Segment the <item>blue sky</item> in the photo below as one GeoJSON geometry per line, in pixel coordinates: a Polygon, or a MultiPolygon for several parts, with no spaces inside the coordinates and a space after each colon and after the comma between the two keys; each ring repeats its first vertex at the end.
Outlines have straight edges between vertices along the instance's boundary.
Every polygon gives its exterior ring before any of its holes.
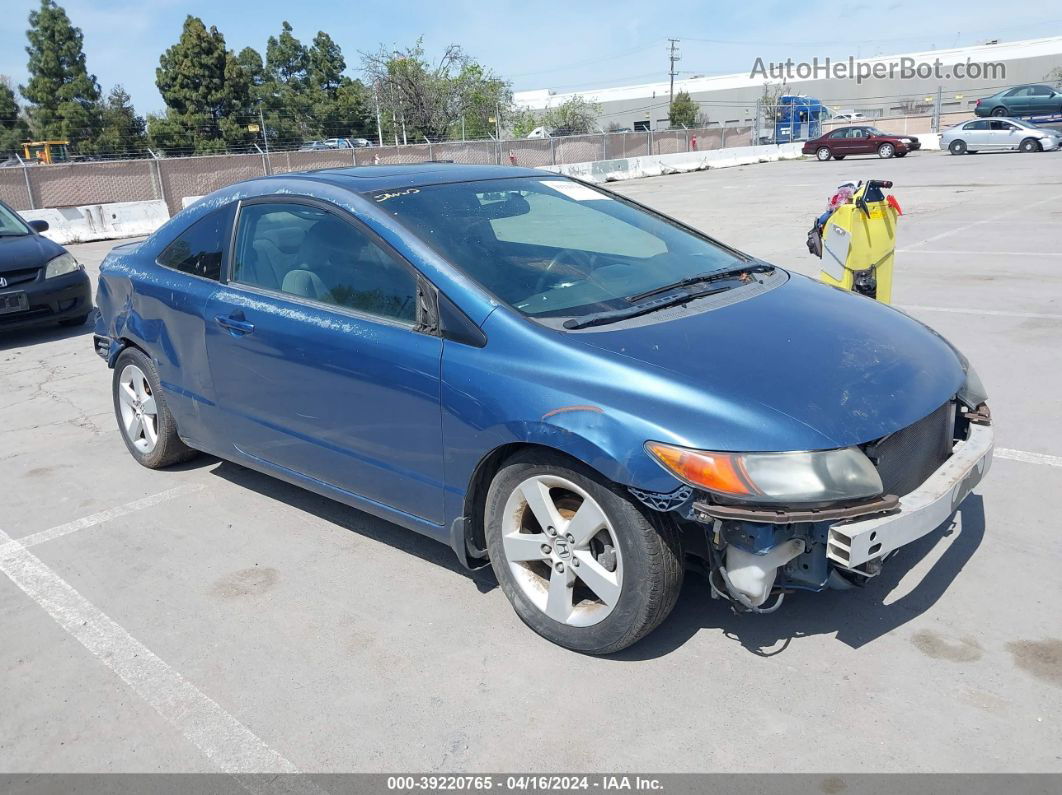
{"type": "MultiPolygon", "coordinates": [[[[187,13],[218,27],[236,52],[249,44],[264,53],[266,41],[286,18],[306,44],[323,28],[342,46],[351,75],[356,75],[360,51],[376,49],[379,44],[406,46],[422,35],[431,56],[453,41],[512,82],[516,90],[550,87],[562,91],[664,79],[667,69],[666,38],[681,38],[682,73],[709,74],[748,71],[757,57],[774,60],[877,55],[974,43],[989,38],[1012,40],[1062,34],[1062,10],[988,0],[961,0],[959,16],[954,3],[842,0],[708,3],[673,0],[662,2],[577,0],[570,2],[483,0],[435,0],[431,2],[335,2],[154,0],[60,0],[75,25],[83,28],[88,66],[105,91],[122,82],[140,113],[161,110],[162,103],[153,82],[160,52],[176,41],[187,13]]],[[[0,72],[17,83],[26,81],[25,30],[27,17],[36,0],[4,0],[4,23],[0,29],[0,72]]]]}

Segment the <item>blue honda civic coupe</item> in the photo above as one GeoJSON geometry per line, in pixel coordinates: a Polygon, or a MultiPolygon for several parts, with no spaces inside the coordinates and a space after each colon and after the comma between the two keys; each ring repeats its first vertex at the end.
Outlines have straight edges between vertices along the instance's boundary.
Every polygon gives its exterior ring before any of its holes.
{"type": "Polygon", "coordinates": [[[95,346],[112,369],[115,415],[130,454],[142,465],[158,469],[206,451],[311,490],[447,543],[467,568],[490,565],[519,617],[543,637],[571,649],[598,655],[623,649],[649,633],[670,614],[687,570],[704,571],[714,595],[741,612],[770,612],[795,590],[845,588],[875,576],[892,552],[942,525],[988,469],[993,436],[984,388],[968,361],[941,336],[897,310],[762,262],[625,197],[548,172],[520,168],[429,164],[350,168],[260,178],[221,189],[180,213],[146,241],[115,247],[101,266],[95,346]]]}

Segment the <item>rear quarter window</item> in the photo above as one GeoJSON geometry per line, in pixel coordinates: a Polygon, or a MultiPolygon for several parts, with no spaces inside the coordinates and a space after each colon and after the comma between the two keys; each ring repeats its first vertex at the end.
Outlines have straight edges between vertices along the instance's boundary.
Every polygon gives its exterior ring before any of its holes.
{"type": "Polygon", "coordinates": [[[223,260],[232,220],[233,206],[231,206],[212,212],[195,222],[165,247],[156,260],[159,265],[185,273],[216,281],[220,279],[223,260]]]}

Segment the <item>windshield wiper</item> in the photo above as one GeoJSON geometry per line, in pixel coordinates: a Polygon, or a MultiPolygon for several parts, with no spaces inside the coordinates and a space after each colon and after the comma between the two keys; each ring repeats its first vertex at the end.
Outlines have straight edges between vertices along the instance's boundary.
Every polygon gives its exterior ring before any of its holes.
{"type": "Polygon", "coordinates": [[[724,287],[716,287],[703,290],[667,295],[626,308],[605,311],[578,318],[570,318],[562,324],[565,329],[579,329],[611,323],[639,316],[670,307],[684,304],[690,301],[725,291],[730,288],[724,287]]]}
{"type": "Polygon", "coordinates": [[[628,302],[636,304],[647,298],[674,290],[699,284],[709,283],[726,279],[746,273],[760,273],[774,270],[775,266],[765,263],[752,263],[747,265],[739,266],[709,273],[704,273],[685,278],[681,280],[625,298],[628,302]]]}

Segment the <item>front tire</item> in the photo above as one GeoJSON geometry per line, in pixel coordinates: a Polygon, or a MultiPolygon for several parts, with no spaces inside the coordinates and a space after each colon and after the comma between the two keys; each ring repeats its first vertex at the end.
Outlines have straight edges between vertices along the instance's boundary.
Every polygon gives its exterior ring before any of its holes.
{"type": "Polygon", "coordinates": [[[485,523],[488,552],[499,583],[521,620],[537,633],[555,644],[586,654],[609,654],[630,646],[652,631],[668,616],[677,601],[683,578],[682,552],[677,529],[663,514],[651,517],[621,489],[584,465],[548,451],[529,451],[510,458],[494,477],[486,498],[485,523]]]}
{"type": "Polygon", "coordinates": [[[953,140],[949,146],[949,152],[953,155],[963,155],[967,150],[967,146],[965,142],[961,140],[953,140]]]}
{"type": "Polygon", "coordinates": [[[112,382],[112,394],[119,430],[129,452],[138,463],[150,469],[160,469],[194,457],[198,453],[180,441],[174,419],[168,408],[154,363],[141,351],[135,348],[126,348],[119,356],[115,364],[112,382]]]}
{"type": "Polygon", "coordinates": [[[882,143],[877,150],[879,158],[888,159],[893,157],[895,153],[895,148],[892,144],[886,143],[882,143]]]}
{"type": "Polygon", "coordinates": [[[820,147],[816,152],[816,156],[819,161],[823,162],[827,161],[831,159],[831,154],[830,150],[826,147],[820,147]]]}
{"type": "Polygon", "coordinates": [[[1041,148],[1039,143],[1036,139],[1028,138],[1022,141],[1019,146],[1019,152],[1028,153],[1040,151],[1041,148]]]}

